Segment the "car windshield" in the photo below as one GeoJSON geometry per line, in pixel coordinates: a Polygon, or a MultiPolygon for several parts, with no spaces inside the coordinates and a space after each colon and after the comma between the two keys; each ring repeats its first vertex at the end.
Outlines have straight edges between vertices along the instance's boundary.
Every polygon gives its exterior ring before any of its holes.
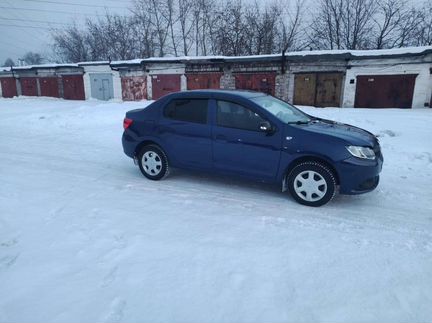
{"type": "Polygon", "coordinates": [[[253,98],[251,100],[275,116],[280,120],[285,123],[308,123],[311,121],[310,117],[293,106],[283,101],[271,96],[267,95],[253,98]]]}

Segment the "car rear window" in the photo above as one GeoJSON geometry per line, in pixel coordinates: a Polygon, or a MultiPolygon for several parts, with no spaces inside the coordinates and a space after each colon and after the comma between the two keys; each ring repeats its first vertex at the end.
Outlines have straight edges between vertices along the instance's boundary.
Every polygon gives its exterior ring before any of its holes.
{"type": "Polygon", "coordinates": [[[208,99],[175,99],[177,100],[172,100],[169,104],[165,106],[163,114],[167,118],[187,122],[204,124],[207,123],[208,105],[208,99]]]}

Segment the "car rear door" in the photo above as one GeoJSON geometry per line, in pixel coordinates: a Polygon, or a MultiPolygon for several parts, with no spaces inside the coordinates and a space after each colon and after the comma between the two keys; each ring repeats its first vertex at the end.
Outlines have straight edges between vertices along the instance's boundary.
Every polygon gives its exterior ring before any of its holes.
{"type": "Polygon", "coordinates": [[[212,135],[213,141],[213,164],[215,168],[221,171],[234,173],[251,177],[258,179],[271,180],[275,179],[278,171],[281,151],[281,131],[276,129],[272,134],[266,133],[260,130],[260,124],[266,120],[254,111],[244,105],[224,100],[214,100],[212,103],[215,113],[212,135]]]}
{"type": "Polygon", "coordinates": [[[209,169],[212,167],[211,128],[208,122],[208,99],[185,99],[174,99],[168,102],[163,108],[162,116],[159,123],[159,135],[170,161],[174,166],[203,169],[209,169]]]}

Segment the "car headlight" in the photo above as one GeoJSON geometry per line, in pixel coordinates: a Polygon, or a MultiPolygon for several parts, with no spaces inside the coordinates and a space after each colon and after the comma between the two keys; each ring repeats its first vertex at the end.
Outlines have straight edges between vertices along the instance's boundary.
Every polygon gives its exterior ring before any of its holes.
{"type": "Polygon", "coordinates": [[[355,146],[346,146],[347,150],[355,157],[361,158],[364,159],[371,159],[371,160],[375,159],[375,155],[374,151],[370,148],[369,147],[355,146]]]}

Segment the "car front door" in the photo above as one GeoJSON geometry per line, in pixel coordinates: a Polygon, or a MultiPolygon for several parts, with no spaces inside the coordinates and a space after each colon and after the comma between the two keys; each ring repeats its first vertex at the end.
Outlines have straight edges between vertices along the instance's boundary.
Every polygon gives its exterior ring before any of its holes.
{"type": "Polygon", "coordinates": [[[213,164],[216,169],[226,172],[230,172],[248,176],[258,179],[271,180],[275,178],[278,171],[281,151],[281,131],[276,129],[274,132],[270,133],[263,132],[260,128],[261,122],[267,121],[258,114],[245,106],[233,102],[222,100],[214,100],[212,102],[215,112],[215,117],[212,134],[213,142],[213,164]]]}
{"type": "Polygon", "coordinates": [[[211,128],[208,122],[208,99],[173,99],[164,106],[161,118],[159,124],[159,135],[163,143],[163,147],[166,151],[170,162],[175,166],[202,169],[208,169],[212,168],[212,155],[211,128]]]}

